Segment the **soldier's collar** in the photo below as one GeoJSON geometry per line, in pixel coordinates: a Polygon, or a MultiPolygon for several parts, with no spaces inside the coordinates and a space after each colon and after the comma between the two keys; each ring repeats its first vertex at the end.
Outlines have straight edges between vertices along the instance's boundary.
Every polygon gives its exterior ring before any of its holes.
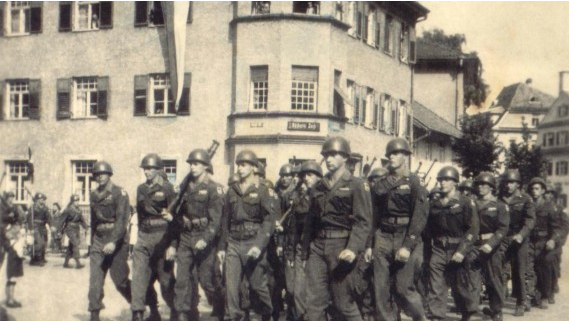
{"type": "Polygon", "coordinates": [[[452,200],[456,200],[456,201],[460,200],[460,196],[461,196],[460,192],[456,189],[455,188],[454,193],[450,194],[452,195],[447,195],[447,199],[450,201],[452,200]]]}
{"type": "Polygon", "coordinates": [[[101,194],[107,191],[110,192],[111,192],[114,185],[113,185],[112,181],[109,180],[109,181],[105,187],[106,188],[100,189],[100,187],[97,188],[97,192],[100,194],[101,194]]]}
{"type": "Polygon", "coordinates": [[[156,185],[161,186],[163,186],[165,181],[163,177],[159,175],[156,175],[149,183],[147,180],[147,185],[150,187],[152,187],[156,185]]]}

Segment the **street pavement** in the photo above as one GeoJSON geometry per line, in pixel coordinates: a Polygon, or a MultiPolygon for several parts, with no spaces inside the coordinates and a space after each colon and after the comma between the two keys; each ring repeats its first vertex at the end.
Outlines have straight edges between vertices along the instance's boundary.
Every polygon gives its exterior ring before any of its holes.
{"type": "MultiPolygon", "coordinates": [[[[63,268],[63,257],[58,254],[48,254],[48,263],[43,267],[30,266],[28,260],[24,264],[24,277],[17,279],[16,298],[23,304],[23,308],[9,309],[10,321],[33,321],[37,320],[46,321],[89,321],[87,294],[88,290],[89,268],[89,259],[82,259],[82,263],[87,266],[81,270],[63,268]]],[[[565,250],[563,259],[562,276],[560,283],[560,293],[556,295],[556,304],[552,305],[546,310],[535,308],[523,317],[513,317],[514,302],[510,299],[504,311],[504,321],[564,321],[569,320],[569,250],[565,250]]],[[[101,311],[101,320],[106,321],[126,321],[131,320],[129,305],[118,293],[114,287],[111,280],[107,276],[104,303],[107,308],[101,311]]],[[[209,317],[212,308],[204,301],[203,294],[200,304],[201,320],[209,321],[214,319],[209,317]]],[[[163,320],[168,320],[169,310],[162,300],[159,305],[163,320]]],[[[0,272],[0,284],[5,285],[5,264],[0,272]]],[[[458,321],[460,317],[449,312],[447,320],[458,321]]],[[[490,319],[487,317],[479,314],[474,317],[473,321],[490,319]]],[[[5,296],[1,290],[0,301],[4,304],[5,296]]],[[[159,287],[156,283],[156,289],[159,294],[159,287]]],[[[409,319],[403,316],[403,320],[409,319]]]]}

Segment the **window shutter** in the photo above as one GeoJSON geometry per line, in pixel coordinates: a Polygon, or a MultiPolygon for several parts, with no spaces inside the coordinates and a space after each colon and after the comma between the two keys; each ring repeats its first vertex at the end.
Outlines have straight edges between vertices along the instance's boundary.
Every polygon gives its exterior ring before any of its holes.
{"type": "Polygon", "coordinates": [[[361,37],[362,35],[362,12],[358,11],[357,13],[356,28],[356,33],[357,37],[361,37]]]}
{"type": "Polygon", "coordinates": [[[98,100],[97,113],[97,117],[101,119],[106,120],[108,116],[108,111],[109,89],[109,79],[108,75],[103,77],[98,77],[97,83],[98,91],[98,100]]]}
{"type": "Polygon", "coordinates": [[[292,71],[292,80],[301,81],[317,82],[318,80],[318,68],[316,67],[311,67],[293,66],[292,71]]]}
{"type": "Polygon", "coordinates": [[[154,1],[151,15],[151,19],[150,19],[154,25],[164,25],[164,19],[163,12],[160,1],[154,1]]]}
{"type": "Polygon", "coordinates": [[[137,26],[147,26],[148,24],[148,2],[146,1],[136,1],[135,4],[135,21],[134,25],[137,26]]]}
{"type": "Polygon", "coordinates": [[[113,2],[109,1],[102,1],[100,4],[100,29],[111,29],[113,26],[113,2]]]}
{"type": "Polygon", "coordinates": [[[29,118],[33,120],[40,120],[40,109],[41,101],[40,103],[41,95],[41,80],[37,79],[32,79],[34,80],[29,80],[30,105],[29,114],[29,118]]]}
{"type": "Polygon", "coordinates": [[[363,40],[367,42],[368,38],[368,29],[369,19],[367,15],[366,14],[363,18],[362,27],[362,36],[363,40]]]}
{"type": "Polygon", "coordinates": [[[177,114],[181,116],[186,116],[190,115],[190,97],[191,77],[191,73],[185,73],[184,76],[184,84],[181,98],[180,103],[177,114]]]}
{"type": "MultiPolygon", "coordinates": [[[[4,97],[5,86],[5,82],[0,80],[0,120],[3,120],[4,118],[4,113],[3,109],[4,97]]],[[[0,4],[0,6],[1,8],[3,4],[0,4]]]]}
{"type": "Polygon", "coordinates": [[[34,1],[30,3],[31,8],[30,13],[30,33],[34,34],[37,33],[41,33],[42,31],[42,2],[38,1],[34,1]]]}
{"type": "Polygon", "coordinates": [[[189,7],[187,19],[187,24],[192,23],[193,16],[193,12],[192,7],[193,7],[193,3],[191,0],[189,3],[189,7]]]}
{"type": "Polygon", "coordinates": [[[378,129],[379,131],[383,131],[384,129],[384,113],[385,113],[384,109],[385,109],[384,105],[385,103],[383,94],[379,94],[378,100],[379,102],[378,121],[378,129]]]}
{"type": "Polygon", "coordinates": [[[64,32],[71,31],[71,15],[72,5],[70,1],[64,1],[60,2],[59,10],[60,15],[59,20],[59,30],[60,32],[64,32]]]}
{"type": "Polygon", "coordinates": [[[410,41],[409,44],[409,62],[414,63],[416,62],[416,42],[414,41],[410,41]]]}
{"type": "Polygon", "coordinates": [[[57,106],[56,119],[60,120],[63,119],[68,119],[71,117],[70,106],[70,99],[71,79],[57,79],[57,106]]]}
{"type": "Polygon", "coordinates": [[[0,1],[0,36],[3,36],[4,34],[4,23],[3,19],[4,17],[3,11],[4,13],[4,8],[7,3],[6,1],[0,1]]]}
{"type": "Polygon", "coordinates": [[[367,87],[360,87],[361,111],[361,119],[360,123],[363,125],[366,125],[367,117],[367,87]]]}
{"type": "Polygon", "coordinates": [[[136,75],[134,79],[134,116],[147,116],[147,94],[149,79],[149,75],[136,75]]]}
{"type": "Polygon", "coordinates": [[[354,124],[358,124],[360,120],[360,100],[359,93],[360,95],[359,87],[358,85],[354,85],[354,111],[353,120],[354,124]]]}
{"type": "Polygon", "coordinates": [[[165,102],[168,115],[169,114],[174,114],[176,113],[175,106],[175,101],[174,103],[175,98],[171,89],[168,89],[168,93],[169,101],[165,102]]]}
{"type": "Polygon", "coordinates": [[[380,47],[380,33],[381,31],[380,24],[379,22],[375,22],[375,47],[378,48],[380,47]]]}

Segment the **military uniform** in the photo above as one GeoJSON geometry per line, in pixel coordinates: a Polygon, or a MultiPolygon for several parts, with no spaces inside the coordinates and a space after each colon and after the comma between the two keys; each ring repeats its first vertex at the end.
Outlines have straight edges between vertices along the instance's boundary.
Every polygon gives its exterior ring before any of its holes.
{"type": "Polygon", "coordinates": [[[453,195],[449,195],[447,203],[443,204],[442,199],[435,200],[430,203],[430,211],[427,223],[425,248],[429,253],[429,285],[428,304],[432,319],[445,319],[447,310],[448,284],[456,294],[455,303],[459,312],[464,316],[475,314],[478,309],[478,296],[473,295],[476,286],[469,277],[467,263],[464,259],[459,263],[451,260],[455,252],[466,257],[479,233],[479,218],[473,201],[469,198],[456,191],[453,195]]]}
{"type": "MultiPolygon", "coordinates": [[[[277,247],[282,246],[282,239],[280,233],[275,233],[270,239],[267,248],[267,259],[270,269],[268,275],[268,283],[273,309],[272,315],[274,321],[278,321],[281,313],[284,307],[283,295],[282,294],[286,288],[285,273],[285,268],[282,257],[279,257],[277,251],[277,247]]],[[[280,218],[283,212],[282,205],[286,200],[283,200],[278,193],[272,193],[273,202],[272,207],[275,212],[275,220],[280,218]]],[[[261,184],[265,185],[268,189],[272,189],[264,178],[261,178],[261,184]]]]}
{"type": "Polygon", "coordinates": [[[243,316],[240,300],[240,289],[243,276],[249,281],[249,286],[258,299],[258,312],[265,320],[272,314],[272,304],[267,282],[268,263],[266,257],[266,247],[273,233],[276,213],[273,207],[274,202],[273,191],[260,184],[252,184],[245,191],[241,190],[240,185],[236,184],[230,187],[226,196],[224,212],[222,220],[223,224],[221,239],[221,249],[226,249],[225,267],[226,271],[226,279],[227,309],[225,319],[230,320],[240,320],[243,316]],[[246,254],[254,246],[261,250],[260,256],[256,259],[251,258],[246,254]]]}
{"type": "Polygon", "coordinates": [[[505,256],[505,260],[511,264],[512,274],[512,281],[513,295],[516,299],[517,306],[524,306],[526,301],[527,291],[525,281],[525,277],[527,270],[528,244],[528,237],[535,224],[535,207],[530,197],[526,194],[518,190],[510,197],[502,197],[502,201],[508,206],[510,213],[510,221],[508,235],[502,240],[507,248],[505,256]],[[518,243],[512,239],[516,234],[520,234],[523,239],[522,243],[518,243]]]}
{"type": "Polygon", "coordinates": [[[305,271],[308,284],[306,304],[308,320],[326,320],[325,312],[331,300],[334,307],[346,320],[361,320],[361,316],[352,294],[353,286],[350,274],[354,270],[355,262],[349,263],[338,258],[339,254],[346,249],[350,250],[357,255],[363,251],[370,231],[372,215],[371,201],[368,183],[351,175],[347,169],[334,185],[330,185],[330,175],[325,176],[311,191],[312,206],[309,220],[306,224],[305,236],[311,240],[308,258],[305,271]]]}
{"type": "MultiPolygon", "coordinates": [[[[162,212],[173,201],[175,194],[173,187],[169,182],[159,175],[154,182],[140,184],[137,189],[136,212],[138,216],[138,230],[137,241],[133,248],[132,299],[131,310],[136,311],[144,311],[146,302],[155,300],[148,298],[148,294],[156,292],[146,290],[153,286],[154,282],[158,280],[163,298],[170,309],[174,309],[174,287],[175,281],[173,271],[173,262],[165,260],[165,254],[168,247],[174,244],[174,232],[171,224],[163,218],[162,212]]],[[[127,216],[128,222],[131,217],[127,216]]]]}
{"type": "Polygon", "coordinates": [[[60,220],[60,225],[58,234],[65,233],[69,239],[69,244],[67,249],[66,258],[67,262],[70,258],[79,259],[80,257],[80,251],[79,247],[81,243],[80,232],[80,227],[83,227],[83,229],[87,229],[87,225],[83,216],[82,211],[78,207],[71,205],[66,208],[62,214],[60,220]]]}
{"type": "Polygon", "coordinates": [[[45,256],[48,238],[48,232],[46,224],[52,226],[50,211],[48,207],[44,205],[40,206],[38,204],[34,204],[28,215],[27,221],[29,230],[33,230],[34,236],[34,241],[32,255],[30,262],[30,265],[42,265],[46,263],[45,256]]]}
{"type": "Polygon", "coordinates": [[[6,270],[7,274],[7,279],[9,280],[14,277],[19,277],[23,276],[23,260],[18,255],[15,249],[11,245],[11,241],[18,237],[18,235],[25,221],[25,215],[21,207],[17,205],[9,206],[5,204],[4,200],[0,200],[0,241],[2,241],[0,247],[0,268],[6,255],[7,255],[7,266],[6,270]]]}
{"type": "Polygon", "coordinates": [[[180,234],[177,255],[177,282],[175,288],[176,297],[175,304],[177,312],[192,315],[194,320],[199,317],[198,308],[199,299],[198,288],[198,280],[201,285],[209,303],[215,305],[214,299],[216,294],[214,269],[216,242],[221,223],[224,193],[222,186],[207,177],[201,182],[190,182],[188,188],[183,197],[177,219],[182,229],[180,234]],[[200,240],[204,240],[208,246],[202,250],[195,249],[195,245],[200,240]]]}
{"type": "MultiPolygon", "coordinates": [[[[493,315],[500,315],[505,302],[505,295],[502,280],[503,263],[506,246],[502,241],[506,236],[508,232],[510,218],[510,214],[506,205],[493,196],[487,200],[480,199],[476,201],[480,223],[480,236],[476,244],[474,249],[466,259],[471,262],[472,270],[477,275],[482,273],[489,299],[489,307],[493,315]],[[479,248],[487,244],[493,250],[487,254],[481,251],[479,248]]],[[[479,296],[481,291],[481,285],[479,282],[474,295],[479,296]]]]}
{"type": "Polygon", "coordinates": [[[557,293],[559,291],[558,280],[561,275],[561,259],[564,245],[565,245],[569,231],[569,216],[565,209],[564,209],[558,204],[553,204],[562,222],[562,238],[560,242],[556,247],[554,251],[556,255],[556,259],[554,264],[554,268],[555,272],[552,282],[552,289],[553,293],[557,293]]]}
{"type": "Polygon", "coordinates": [[[530,238],[528,258],[528,292],[530,296],[534,296],[537,304],[540,305],[542,300],[553,299],[553,278],[556,272],[555,270],[556,254],[555,249],[546,249],[546,243],[551,240],[555,242],[555,247],[557,247],[561,244],[563,237],[563,221],[560,214],[552,204],[541,197],[535,203],[535,207],[536,219],[534,228],[530,234],[530,238]]]}
{"type": "Polygon", "coordinates": [[[374,279],[377,315],[380,320],[394,320],[394,313],[389,302],[392,296],[399,307],[415,320],[421,320],[424,316],[422,301],[415,287],[414,282],[415,273],[423,255],[420,249],[422,245],[422,234],[427,221],[428,211],[427,191],[421,186],[419,178],[411,173],[398,178],[392,175],[381,179],[375,186],[373,190],[373,199],[378,209],[378,213],[374,217],[374,279]],[[411,253],[407,263],[395,262],[395,254],[403,247],[408,248],[411,253]],[[394,293],[391,289],[391,279],[395,282],[394,293]]]}
{"type": "Polygon", "coordinates": [[[90,197],[92,240],[90,257],[89,304],[89,311],[98,311],[104,308],[102,301],[104,295],[103,288],[106,275],[109,271],[112,280],[119,293],[130,303],[131,299],[131,284],[128,278],[129,268],[127,263],[128,253],[128,240],[126,240],[126,231],[129,219],[129,197],[124,189],[109,182],[104,189],[97,189],[92,192],[90,197]],[[107,256],[103,252],[104,245],[112,241],[115,245],[115,252],[107,256]]]}

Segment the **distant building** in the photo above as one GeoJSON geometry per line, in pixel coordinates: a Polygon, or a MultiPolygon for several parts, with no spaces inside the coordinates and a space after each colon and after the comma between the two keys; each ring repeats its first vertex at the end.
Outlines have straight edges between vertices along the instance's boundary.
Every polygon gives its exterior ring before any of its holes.
{"type": "Polygon", "coordinates": [[[551,107],[538,126],[538,136],[537,143],[541,146],[542,152],[548,160],[548,165],[547,180],[555,186],[559,194],[559,201],[566,207],[568,203],[569,185],[569,91],[564,87],[564,78],[569,77],[569,72],[560,72],[560,91],[559,96],[553,103],[551,107]]]}

